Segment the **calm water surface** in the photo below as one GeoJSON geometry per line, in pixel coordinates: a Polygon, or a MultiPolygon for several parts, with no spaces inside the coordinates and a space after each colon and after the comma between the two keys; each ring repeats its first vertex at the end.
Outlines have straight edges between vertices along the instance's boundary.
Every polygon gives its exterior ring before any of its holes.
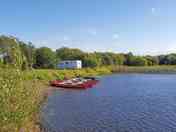
{"type": "Polygon", "coordinates": [[[113,75],[102,77],[100,83],[91,89],[83,90],[77,90],[59,89],[53,90],[47,101],[42,109],[42,118],[43,124],[49,132],[176,132],[176,75],[171,75],[163,74],[165,75],[145,74],[122,74],[118,75],[113,75]]]}

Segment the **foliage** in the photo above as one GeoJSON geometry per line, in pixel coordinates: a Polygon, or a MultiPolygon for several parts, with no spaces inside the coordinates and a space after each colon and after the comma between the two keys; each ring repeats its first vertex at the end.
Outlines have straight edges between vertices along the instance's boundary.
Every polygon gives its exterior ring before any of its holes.
{"type": "Polygon", "coordinates": [[[161,64],[168,65],[176,65],[176,54],[170,54],[165,56],[163,55],[159,56],[160,64],[163,65],[161,64]]]}
{"type": "Polygon", "coordinates": [[[6,64],[9,64],[14,67],[16,68],[25,69],[26,69],[25,66],[28,63],[25,56],[22,52],[19,44],[19,40],[17,38],[11,37],[1,36],[0,39],[0,46],[2,53],[6,54],[5,58],[4,56],[4,61],[2,61],[6,64]]]}
{"type": "Polygon", "coordinates": [[[130,65],[135,66],[147,66],[147,61],[144,57],[136,56],[137,57],[133,57],[130,61],[130,65]]]}
{"type": "Polygon", "coordinates": [[[83,58],[84,54],[84,52],[78,49],[74,48],[73,49],[65,47],[63,47],[61,48],[56,50],[57,57],[61,59],[62,60],[81,60],[83,58]]]}
{"type": "Polygon", "coordinates": [[[26,58],[27,63],[29,68],[32,68],[34,63],[36,62],[35,59],[35,48],[31,42],[30,42],[27,44],[21,41],[19,42],[20,46],[22,52],[26,58]]]}
{"type": "Polygon", "coordinates": [[[62,47],[54,51],[47,47],[35,48],[33,44],[30,42],[27,43],[20,40],[14,37],[10,36],[0,36],[0,54],[5,53],[7,53],[7,56],[3,58],[5,59],[0,63],[13,64],[17,61],[14,55],[16,54],[20,54],[21,60],[20,64],[22,69],[35,68],[56,68],[56,66],[59,61],[66,60],[82,60],[83,64],[83,67],[87,67],[86,68],[90,67],[92,68],[102,66],[124,65],[129,66],[145,66],[166,65],[176,65],[176,54],[173,54],[154,56],[149,55],[145,56],[137,56],[130,52],[126,54],[122,54],[110,52],[93,52],[91,53],[85,52],[79,49],[75,48],[62,47]]]}
{"type": "Polygon", "coordinates": [[[7,37],[9,36],[5,36],[4,35],[0,36],[0,45],[1,51],[4,51],[2,52],[9,50],[7,49],[13,45],[16,45],[16,38],[11,36],[7,37]]]}
{"type": "Polygon", "coordinates": [[[55,68],[56,66],[57,61],[56,56],[56,55],[50,48],[44,47],[40,47],[42,48],[37,49],[35,54],[36,56],[36,62],[35,66],[36,68],[40,67],[41,68],[55,68]]]}
{"type": "Polygon", "coordinates": [[[83,66],[86,67],[96,67],[101,65],[101,59],[98,55],[91,53],[87,54],[86,54],[83,59],[83,66]]]}
{"type": "Polygon", "coordinates": [[[158,65],[159,63],[159,58],[157,56],[151,57],[153,56],[148,56],[144,57],[147,59],[147,65],[150,66],[158,65]]]}

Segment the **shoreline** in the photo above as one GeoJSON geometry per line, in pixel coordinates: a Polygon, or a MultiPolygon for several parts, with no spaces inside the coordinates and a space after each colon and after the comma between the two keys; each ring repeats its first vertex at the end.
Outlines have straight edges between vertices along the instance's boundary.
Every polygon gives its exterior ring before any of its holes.
{"type": "Polygon", "coordinates": [[[83,77],[86,76],[98,76],[111,74],[126,73],[136,73],[155,74],[176,74],[176,65],[174,66],[148,66],[143,67],[125,66],[110,66],[91,68],[85,68],[81,69],[69,70],[47,69],[35,69],[31,71],[24,72],[26,81],[27,80],[31,80],[35,79],[43,81],[48,81],[56,79],[64,79],[64,77],[73,78],[77,76],[83,77]]]}

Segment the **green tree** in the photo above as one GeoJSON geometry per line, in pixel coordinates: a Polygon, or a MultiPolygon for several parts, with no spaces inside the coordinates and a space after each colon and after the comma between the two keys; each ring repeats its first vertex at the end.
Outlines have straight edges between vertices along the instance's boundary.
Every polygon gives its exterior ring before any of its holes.
{"type": "Polygon", "coordinates": [[[36,61],[35,66],[37,68],[56,68],[57,60],[55,52],[53,52],[50,48],[44,47],[40,47],[42,48],[37,49],[35,55],[36,59],[35,57],[36,61]]]}
{"type": "Polygon", "coordinates": [[[107,53],[102,53],[101,55],[102,65],[113,65],[114,63],[112,56],[111,57],[110,53],[109,53],[105,52],[107,53]]]}
{"type": "Polygon", "coordinates": [[[170,54],[165,57],[166,64],[171,65],[175,65],[176,63],[176,54],[170,54]]]}
{"type": "Polygon", "coordinates": [[[130,64],[132,66],[147,66],[147,61],[144,57],[136,56],[132,58],[130,64]]]}
{"type": "Polygon", "coordinates": [[[101,58],[95,53],[89,53],[85,55],[83,59],[83,67],[96,67],[101,65],[101,58]]]}
{"type": "Polygon", "coordinates": [[[145,58],[147,61],[147,65],[149,66],[158,65],[159,63],[159,58],[156,56],[145,56],[145,58]]]}
{"type": "Polygon", "coordinates": [[[129,65],[128,66],[132,65],[132,60],[133,62],[134,57],[132,53],[133,52],[129,52],[129,53],[125,55],[126,61],[125,60],[125,65],[129,65]]]}
{"type": "Polygon", "coordinates": [[[31,42],[30,42],[27,44],[21,41],[19,42],[20,46],[21,49],[23,54],[25,55],[27,63],[29,68],[32,68],[34,63],[35,63],[35,48],[31,42]]]}
{"type": "Polygon", "coordinates": [[[84,56],[84,52],[78,49],[74,48],[71,48],[63,47],[61,48],[56,50],[56,53],[57,57],[61,59],[62,60],[82,60],[84,56]]]}
{"type": "Polygon", "coordinates": [[[0,45],[1,53],[6,54],[5,58],[4,59],[4,63],[7,64],[12,65],[14,67],[18,68],[23,69],[25,63],[26,65],[27,63],[26,58],[22,52],[20,48],[19,41],[17,38],[10,36],[0,36],[0,45]]]}

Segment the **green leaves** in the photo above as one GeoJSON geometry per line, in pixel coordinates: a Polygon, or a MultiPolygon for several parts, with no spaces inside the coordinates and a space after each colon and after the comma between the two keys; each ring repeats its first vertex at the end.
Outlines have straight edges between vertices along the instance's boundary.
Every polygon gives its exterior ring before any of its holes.
{"type": "Polygon", "coordinates": [[[46,47],[43,47],[36,50],[36,62],[35,67],[40,68],[55,68],[57,63],[56,55],[51,49],[46,47]]]}

